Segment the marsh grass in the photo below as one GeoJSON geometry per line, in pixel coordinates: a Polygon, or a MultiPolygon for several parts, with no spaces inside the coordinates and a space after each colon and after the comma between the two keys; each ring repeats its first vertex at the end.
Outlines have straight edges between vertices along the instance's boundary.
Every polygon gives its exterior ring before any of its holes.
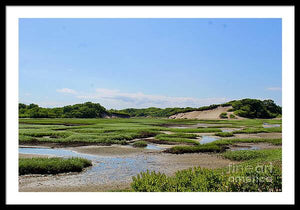
{"type": "Polygon", "coordinates": [[[244,134],[261,133],[280,133],[282,132],[282,128],[280,127],[272,127],[268,128],[246,128],[241,130],[237,130],[232,132],[234,134],[244,134]]]}
{"type": "Polygon", "coordinates": [[[250,160],[258,158],[263,158],[267,157],[266,150],[258,150],[260,151],[252,150],[241,150],[237,151],[227,151],[221,155],[224,157],[231,160],[238,161],[250,160]]]}
{"type": "Polygon", "coordinates": [[[157,138],[161,137],[176,138],[184,138],[191,139],[195,139],[199,136],[198,135],[189,133],[176,133],[172,134],[160,134],[156,136],[157,138]]]}
{"type": "Polygon", "coordinates": [[[174,154],[194,153],[211,152],[218,153],[224,150],[224,149],[222,146],[216,145],[212,143],[207,143],[209,144],[205,144],[199,145],[201,144],[194,146],[175,146],[171,148],[166,149],[164,152],[174,154]]]}
{"type": "Polygon", "coordinates": [[[125,119],[121,118],[107,119],[100,118],[98,119],[77,119],[66,118],[62,119],[19,119],[19,142],[28,144],[32,143],[35,144],[49,142],[64,144],[74,143],[95,144],[103,144],[107,145],[114,144],[128,144],[131,140],[138,139],[145,139],[153,136],[156,143],[175,144],[191,144],[196,146],[200,143],[194,139],[198,136],[193,133],[217,133],[218,136],[227,137],[237,133],[248,133],[271,132],[281,132],[281,127],[266,128],[262,128],[262,123],[277,124],[281,124],[281,120],[264,120],[260,119],[232,120],[198,120],[176,119],[150,118],[135,118],[125,119]],[[195,125],[199,123],[214,124],[210,127],[204,128],[173,128],[167,127],[164,125],[195,125]],[[221,128],[227,127],[244,127],[243,130],[228,132],[222,132],[221,128]],[[169,131],[173,134],[162,134],[162,131],[169,131]]]}
{"type": "Polygon", "coordinates": [[[235,135],[231,132],[218,132],[220,133],[215,133],[216,136],[225,137],[231,137],[235,135]]]}
{"type": "MultiPolygon", "coordinates": [[[[129,123],[128,120],[121,124],[120,120],[114,120],[108,121],[103,119],[99,120],[97,124],[93,124],[77,126],[73,126],[49,125],[51,120],[44,120],[35,119],[38,123],[43,122],[49,124],[33,124],[35,125],[26,124],[26,130],[23,123],[20,127],[19,132],[19,143],[33,143],[37,144],[39,142],[44,143],[42,142],[66,144],[72,143],[103,144],[107,145],[114,144],[127,144],[127,142],[136,138],[145,138],[154,136],[158,134],[160,129],[157,127],[149,125],[129,123]],[[63,130],[56,130],[58,129],[65,129],[63,130]]],[[[53,123],[81,123],[86,122],[78,119],[73,120],[67,119],[63,119],[67,122],[60,120],[52,120],[53,123]]],[[[87,123],[91,123],[89,119],[86,119],[87,123]]],[[[95,123],[95,119],[90,120],[95,123]]],[[[32,123],[32,120],[28,121],[32,123]]]]}
{"type": "Polygon", "coordinates": [[[169,128],[168,131],[180,133],[209,133],[222,132],[222,130],[218,128],[206,128],[200,127],[198,128],[169,128]]]}
{"type": "Polygon", "coordinates": [[[137,141],[133,143],[132,146],[135,147],[146,147],[147,146],[147,142],[145,141],[137,141]]]}
{"type": "Polygon", "coordinates": [[[230,145],[234,145],[236,143],[264,143],[262,142],[269,143],[275,145],[281,145],[282,143],[282,139],[280,138],[242,138],[238,139],[233,138],[235,139],[223,139],[217,140],[211,143],[221,146],[230,145]]]}
{"type": "Polygon", "coordinates": [[[193,146],[175,146],[171,148],[165,150],[164,152],[175,154],[192,153],[211,152],[218,153],[223,152],[229,147],[227,146],[233,145],[237,143],[259,143],[263,142],[268,143],[275,145],[281,145],[282,143],[282,139],[278,139],[260,138],[244,138],[240,139],[221,139],[210,143],[193,146]]]}
{"type": "Polygon", "coordinates": [[[196,139],[197,135],[193,134],[180,133],[176,133],[174,134],[160,134],[155,136],[156,143],[160,143],[163,144],[163,143],[167,144],[171,142],[193,144],[193,145],[197,145],[201,144],[196,140],[193,139],[196,139]]]}
{"type": "Polygon", "coordinates": [[[91,161],[81,158],[71,158],[67,159],[61,158],[20,158],[19,161],[19,175],[30,174],[54,174],[70,172],[81,172],[83,169],[92,165],[91,161]]]}

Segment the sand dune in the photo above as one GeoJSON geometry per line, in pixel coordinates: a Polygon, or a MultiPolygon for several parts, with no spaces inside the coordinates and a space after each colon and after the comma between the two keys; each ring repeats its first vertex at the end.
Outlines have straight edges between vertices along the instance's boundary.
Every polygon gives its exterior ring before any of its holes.
{"type": "MultiPolygon", "coordinates": [[[[173,119],[208,119],[212,120],[217,119],[222,119],[219,117],[221,113],[226,112],[228,117],[231,114],[233,114],[233,112],[229,112],[227,111],[233,107],[231,106],[224,107],[220,106],[216,108],[211,110],[197,111],[193,111],[184,113],[180,113],[173,115],[168,118],[173,119]]],[[[244,119],[244,118],[236,116],[236,119],[244,119]]]]}

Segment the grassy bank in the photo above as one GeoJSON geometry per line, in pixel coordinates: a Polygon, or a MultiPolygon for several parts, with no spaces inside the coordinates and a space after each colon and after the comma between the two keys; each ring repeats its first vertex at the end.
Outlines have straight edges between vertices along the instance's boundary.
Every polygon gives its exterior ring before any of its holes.
{"type": "Polygon", "coordinates": [[[213,142],[205,144],[194,146],[175,146],[166,150],[165,151],[165,152],[174,154],[193,153],[208,152],[212,152],[217,153],[225,151],[226,148],[237,143],[260,143],[264,142],[265,143],[269,143],[275,145],[281,145],[282,143],[282,139],[259,138],[243,138],[241,139],[223,139],[217,140],[213,142]]]}
{"type": "Polygon", "coordinates": [[[197,140],[193,140],[196,139],[197,135],[193,134],[177,133],[175,134],[162,134],[156,135],[154,140],[153,142],[157,143],[166,144],[175,143],[186,144],[199,145],[199,143],[197,140]]]}
{"type": "Polygon", "coordinates": [[[227,151],[221,155],[224,157],[224,158],[236,161],[254,160],[258,160],[263,161],[266,159],[281,157],[282,153],[281,154],[281,149],[271,149],[273,150],[267,149],[269,150],[247,150],[231,151],[227,151]]]}
{"type": "Polygon", "coordinates": [[[220,153],[218,152],[224,151],[224,148],[222,146],[216,145],[212,143],[208,143],[208,144],[199,145],[195,146],[175,146],[171,148],[166,149],[165,152],[168,153],[177,154],[192,153],[209,152],[220,153]]]}
{"type": "Polygon", "coordinates": [[[55,174],[69,172],[80,172],[85,168],[92,165],[91,161],[81,158],[71,158],[67,159],[59,158],[20,158],[19,161],[19,175],[32,174],[55,174]]]}

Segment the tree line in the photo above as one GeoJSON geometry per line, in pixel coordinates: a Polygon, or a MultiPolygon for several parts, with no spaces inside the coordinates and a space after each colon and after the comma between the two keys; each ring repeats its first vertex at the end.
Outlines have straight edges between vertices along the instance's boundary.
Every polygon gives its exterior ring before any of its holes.
{"type": "Polygon", "coordinates": [[[215,109],[219,106],[233,106],[229,111],[233,111],[237,115],[242,117],[251,118],[272,118],[276,117],[281,116],[282,112],[282,108],[275,104],[273,100],[244,99],[241,100],[235,100],[225,103],[219,105],[215,104],[208,106],[204,106],[197,108],[188,107],[184,108],[174,107],[176,108],[159,108],[153,107],[136,109],[138,108],[129,108],[120,110],[112,109],[108,110],[104,107],[97,103],[88,102],[81,104],[70,105],[62,107],[52,108],[44,108],[40,107],[36,104],[31,104],[27,105],[19,102],[19,117],[22,118],[93,118],[116,117],[128,118],[129,117],[168,117],[178,113],[181,113],[193,111],[199,111],[215,109]]]}
{"type": "Polygon", "coordinates": [[[102,118],[110,115],[110,114],[104,107],[97,103],[85,102],[87,103],[80,104],[70,105],[62,107],[52,108],[44,108],[40,107],[36,104],[31,104],[27,105],[22,103],[19,103],[19,117],[22,118],[102,118]]]}

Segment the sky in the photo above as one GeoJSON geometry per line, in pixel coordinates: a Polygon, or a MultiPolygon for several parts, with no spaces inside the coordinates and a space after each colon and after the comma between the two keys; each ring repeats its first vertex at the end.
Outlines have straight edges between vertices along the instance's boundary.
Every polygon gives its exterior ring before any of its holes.
{"type": "Polygon", "coordinates": [[[99,103],[108,109],[140,108],[155,107],[163,108],[170,107],[196,107],[227,102],[231,100],[247,98],[253,98],[262,100],[270,99],[279,105],[283,104],[281,87],[282,82],[282,34],[281,19],[244,19],[217,19],[197,18],[193,19],[185,18],[160,19],[154,18],[142,19],[102,19],[56,19],[20,18],[19,23],[19,102],[27,104],[34,103],[42,107],[58,107],[91,101],[95,103],[99,103]]]}

